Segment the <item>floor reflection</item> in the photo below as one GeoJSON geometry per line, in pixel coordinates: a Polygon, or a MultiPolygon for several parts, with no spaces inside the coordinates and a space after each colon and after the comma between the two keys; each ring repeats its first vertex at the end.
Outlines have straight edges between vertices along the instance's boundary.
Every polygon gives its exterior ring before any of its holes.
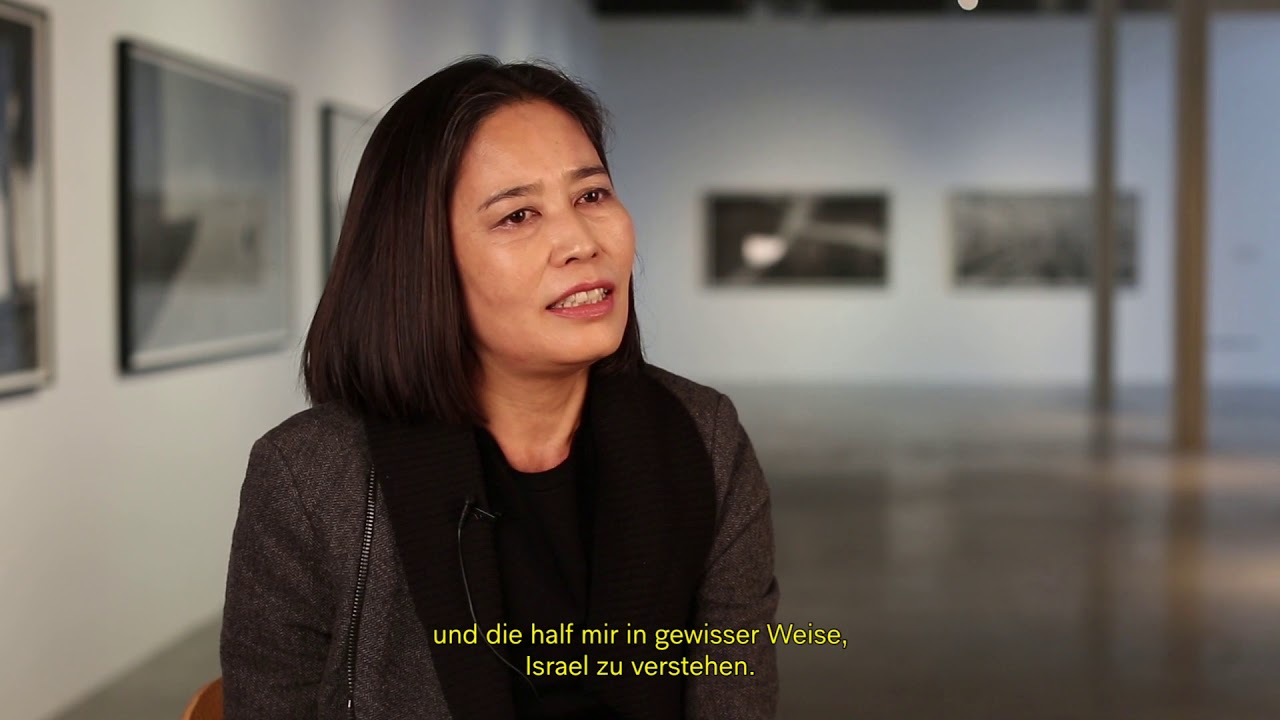
{"type": "Polygon", "coordinates": [[[838,626],[852,639],[847,651],[784,647],[779,650],[783,687],[782,718],[1280,718],[1280,686],[1270,676],[1280,664],[1280,406],[1258,413],[1225,452],[1200,459],[1171,457],[1162,450],[1167,418],[1149,402],[1132,404],[1117,418],[1102,449],[1082,398],[1026,393],[789,389],[783,397],[762,389],[732,391],[774,487],[783,620],[838,626]]]}

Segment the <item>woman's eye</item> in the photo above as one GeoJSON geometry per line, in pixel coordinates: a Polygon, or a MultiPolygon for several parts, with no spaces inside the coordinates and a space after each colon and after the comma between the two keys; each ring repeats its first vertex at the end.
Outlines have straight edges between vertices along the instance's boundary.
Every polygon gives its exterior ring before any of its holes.
{"type": "Polygon", "coordinates": [[[602,188],[597,188],[584,193],[581,200],[592,204],[601,202],[609,196],[609,190],[602,188]]]}
{"type": "Polygon", "coordinates": [[[504,218],[504,222],[510,224],[520,224],[524,222],[528,219],[528,211],[523,209],[513,212],[504,218]]]}

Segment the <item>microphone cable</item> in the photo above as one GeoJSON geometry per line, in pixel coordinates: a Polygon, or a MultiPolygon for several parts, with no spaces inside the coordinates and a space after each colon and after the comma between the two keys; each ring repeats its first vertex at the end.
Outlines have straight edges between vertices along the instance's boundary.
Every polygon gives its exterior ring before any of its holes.
{"type": "MultiPolygon", "coordinates": [[[[463,529],[466,521],[473,511],[482,517],[491,521],[496,521],[501,515],[480,508],[476,503],[474,497],[468,496],[465,501],[457,526],[457,545],[459,564],[465,596],[470,615],[479,634],[480,629],[469,586],[465,564],[463,549],[463,529]]],[[[489,640],[486,633],[483,638],[485,643],[496,658],[504,665],[524,680],[536,697],[541,698],[538,690],[529,676],[518,670],[513,664],[503,657],[489,640]]]]}

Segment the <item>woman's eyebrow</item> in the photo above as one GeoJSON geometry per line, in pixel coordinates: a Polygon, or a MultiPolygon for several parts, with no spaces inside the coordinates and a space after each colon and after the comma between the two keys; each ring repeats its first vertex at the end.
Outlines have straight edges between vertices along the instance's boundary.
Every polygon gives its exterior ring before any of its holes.
{"type": "Polygon", "coordinates": [[[542,187],[542,182],[534,183],[517,186],[503,190],[493,195],[483,202],[478,208],[478,212],[483,212],[494,204],[503,200],[515,197],[523,197],[537,191],[540,191],[542,187]]]}
{"type": "MultiPolygon", "coordinates": [[[[536,182],[505,189],[491,196],[480,205],[477,211],[482,213],[494,204],[503,200],[515,197],[523,197],[541,191],[543,186],[542,182],[536,182]]],[[[571,181],[577,181],[598,175],[609,176],[607,171],[602,165],[593,165],[570,170],[565,173],[566,178],[571,181]]]]}
{"type": "Polygon", "coordinates": [[[592,165],[583,167],[566,172],[566,177],[570,180],[581,180],[598,175],[603,175],[608,176],[607,170],[601,165],[592,165]]]}

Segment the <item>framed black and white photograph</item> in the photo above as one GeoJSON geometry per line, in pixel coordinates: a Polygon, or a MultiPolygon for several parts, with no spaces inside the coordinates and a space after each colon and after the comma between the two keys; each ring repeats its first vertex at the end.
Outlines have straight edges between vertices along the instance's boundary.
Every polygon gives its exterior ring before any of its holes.
{"type": "Polygon", "coordinates": [[[49,171],[47,98],[46,19],[41,12],[0,2],[0,98],[4,99],[0,120],[0,311],[0,395],[37,389],[50,381],[52,336],[50,325],[52,293],[49,226],[49,171]]]}
{"type": "Polygon", "coordinates": [[[371,113],[332,103],[325,103],[321,109],[323,222],[324,226],[324,273],[326,278],[336,252],[347,202],[361,157],[378,119],[371,113]]]}
{"type": "Polygon", "coordinates": [[[291,100],[285,88],[140,43],[122,42],[119,47],[121,362],[125,372],[148,370],[282,348],[289,336],[290,136],[291,100]]]}
{"type": "MultiPolygon", "coordinates": [[[[1094,247],[1093,195],[1083,192],[1036,193],[958,192],[951,197],[951,211],[954,240],[954,279],[959,286],[1085,287],[1091,282],[1094,247]]],[[[1138,200],[1135,193],[1127,192],[1118,195],[1114,206],[1115,230],[1115,280],[1119,287],[1134,287],[1137,282],[1137,240],[1138,200]]]]}
{"type": "Polygon", "coordinates": [[[886,284],[888,200],[886,194],[830,194],[808,193],[770,194],[725,194],[712,194],[707,200],[709,223],[709,281],[714,285],[882,285],[886,284]]]}

